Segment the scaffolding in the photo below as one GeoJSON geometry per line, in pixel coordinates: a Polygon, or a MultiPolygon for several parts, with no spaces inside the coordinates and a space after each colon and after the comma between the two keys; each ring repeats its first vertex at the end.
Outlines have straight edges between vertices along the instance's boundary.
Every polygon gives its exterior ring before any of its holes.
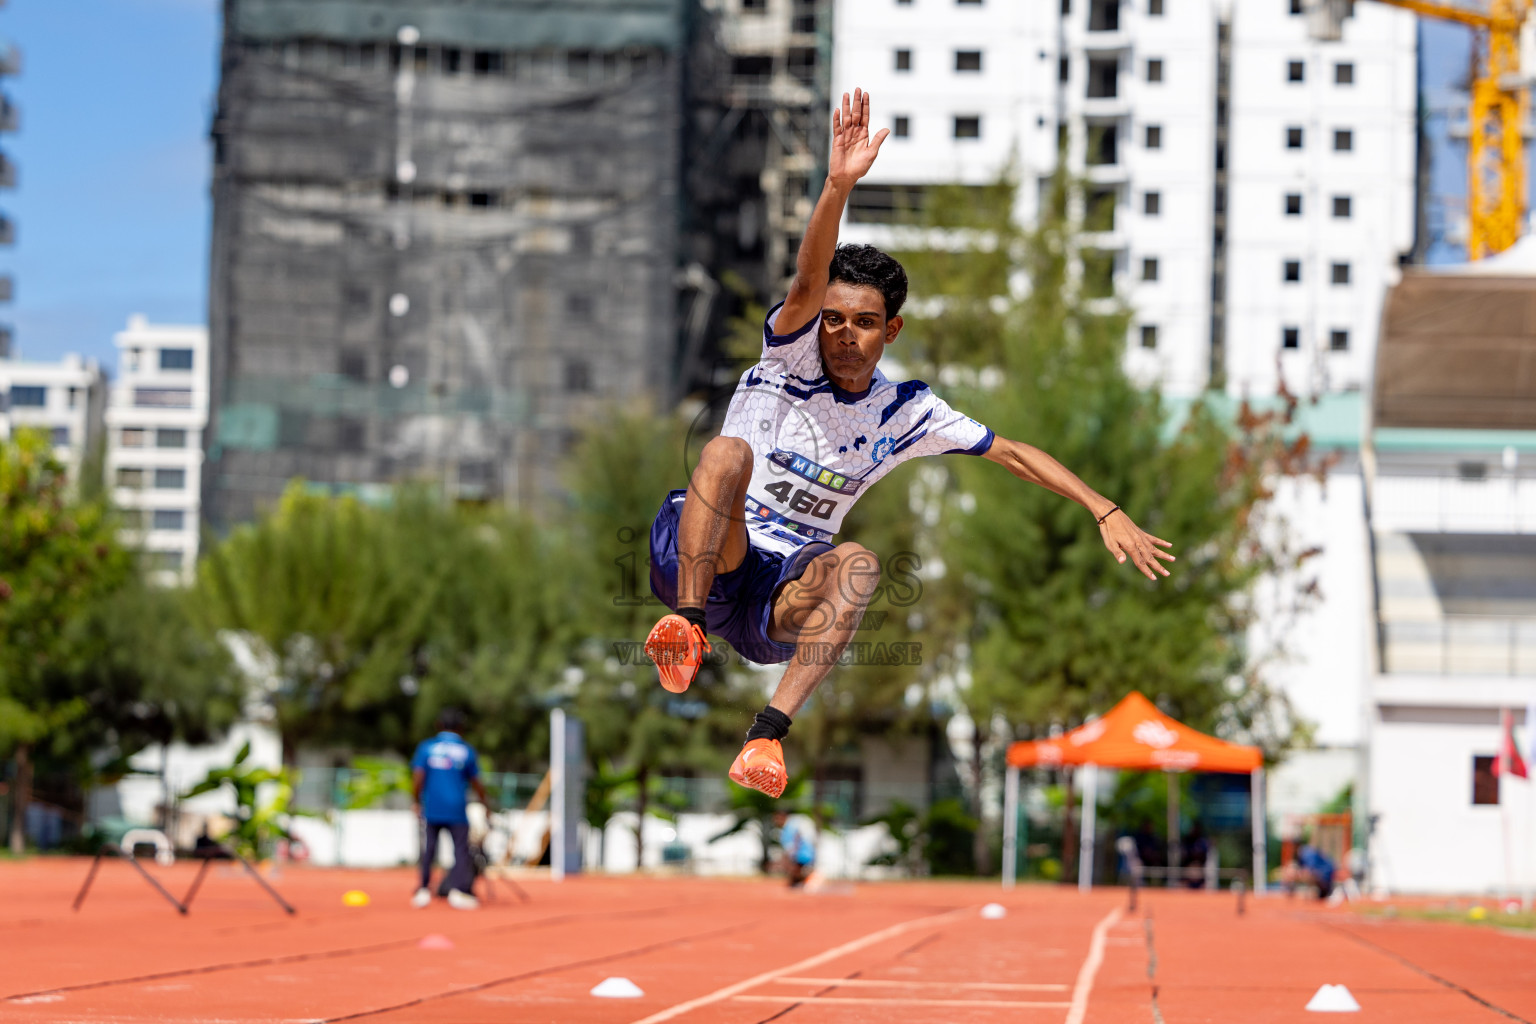
{"type": "Polygon", "coordinates": [[[226,0],[221,82],[214,125],[214,218],[210,296],[213,404],[205,505],[215,526],[246,520],[296,476],[335,490],[361,489],[405,478],[425,478],[457,498],[535,503],[559,489],[554,465],[574,440],[575,428],[621,397],[665,394],[676,371],[676,311],[684,56],[689,30],[686,0],[226,0]]]}

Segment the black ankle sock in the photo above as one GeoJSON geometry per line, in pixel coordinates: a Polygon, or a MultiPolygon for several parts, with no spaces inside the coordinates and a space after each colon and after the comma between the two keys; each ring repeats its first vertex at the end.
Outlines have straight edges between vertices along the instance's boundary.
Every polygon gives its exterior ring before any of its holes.
{"type": "Polygon", "coordinates": [[[756,715],[753,723],[746,735],[746,740],[763,739],[781,740],[786,736],[791,724],[790,717],[770,705],[756,715]]]}
{"type": "Polygon", "coordinates": [[[681,616],[691,624],[697,626],[702,632],[707,632],[706,619],[704,609],[699,607],[681,607],[677,609],[677,614],[681,616]]]}

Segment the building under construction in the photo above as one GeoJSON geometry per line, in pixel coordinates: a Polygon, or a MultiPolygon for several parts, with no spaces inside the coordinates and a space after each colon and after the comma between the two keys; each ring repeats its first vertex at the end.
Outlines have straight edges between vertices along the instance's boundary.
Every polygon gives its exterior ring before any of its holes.
{"type": "Polygon", "coordinates": [[[749,61],[732,57],[730,21],[747,15],[680,0],[225,0],[221,80],[213,130],[215,169],[210,298],[212,401],[204,507],[216,527],[248,519],[296,476],[333,491],[367,491],[405,478],[427,479],[455,497],[535,504],[559,488],[558,463],[580,428],[621,400],[645,396],[669,402],[701,379],[732,295],[719,284],[724,269],[735,269],[754,293],[779,284],[787,246],[808,213],[810,143],[826,131],[807,111],[824,108],[824,88],[813,88],[818,5],[804,0],[767,0],[747,7],[776,30],[749,32],[749,61]]]}

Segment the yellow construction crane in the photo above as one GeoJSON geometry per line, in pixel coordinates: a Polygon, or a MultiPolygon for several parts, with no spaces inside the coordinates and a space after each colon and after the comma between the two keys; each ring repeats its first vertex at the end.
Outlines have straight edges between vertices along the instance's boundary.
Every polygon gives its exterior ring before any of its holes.
{"type": "MultiPolygon", "coordinates": [[[[1474,261],[1507,249],[1524,234],[1527,205],[1527,175],[1524,145],[1529,102],[1526,78],[1522,74],[1519,42],[1522,25],[1530,13],[1533,0],[1491,0],[1485,9],[1464,7],[1435,0],[1373,0],[1427,17],[1463,24],[1482,34],[1484,41],[1474,73],[1469,111],[1468,215],[1469,219],[1468,251],[1474,261]]],[[[1312,0],[1313,34],[1319,38],[1339,38],[1342,19],[1350,14],[1352,0],[1312,0]]]]}

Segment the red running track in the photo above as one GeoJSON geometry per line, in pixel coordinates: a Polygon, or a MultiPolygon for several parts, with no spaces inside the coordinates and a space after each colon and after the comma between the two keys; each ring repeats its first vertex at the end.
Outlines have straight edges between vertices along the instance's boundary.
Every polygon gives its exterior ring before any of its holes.
{"type": "MultiPolygon", "coordinates": [[[[1055,887],[1023,887],[1005,895],[992,884],[935,882],[863,884],[808,895],[765,881],[646,877],[520,878],[526,903],[500,884],[500,899],[475,912],[409,908],[410,872],[290,869],[271,880],[299,910],[290,918],[236,871],[215,868],[186,918],[180,916],[123,862],[106,862],[80,913],[69,904],[89,864],[85,860],[41,859],[0,865],[0,1020],[22,1022],[194,1022],[301,1021],[760,1024],[1011,1022],[1063,1024],[1317,1020],[1301,1008],[1320,983],[1345,983],[1365,1007],[1360,1020],[1536,1023],[1536,947],[1530,939],[1459,925],[1382,921],[1275,900],[1262,902],[1239,918],[1229,896],[1151,893],[1138,914],[1124,912],[1124,890],[1099,890],[1087,896],[1055,887]],[[588,991],[610,975],[629,978],[645,992],[639,999],[598,999],[588,991]],[[366,908],[345,907],[340,895],[356,887],[373,897],[366,908]],[[994,899],[1009,910],[1002,920],[982,919],[979,908],[994,899]]],[[[193,866],[152,869],[178,896],[191,882],[193,866]]]]}

